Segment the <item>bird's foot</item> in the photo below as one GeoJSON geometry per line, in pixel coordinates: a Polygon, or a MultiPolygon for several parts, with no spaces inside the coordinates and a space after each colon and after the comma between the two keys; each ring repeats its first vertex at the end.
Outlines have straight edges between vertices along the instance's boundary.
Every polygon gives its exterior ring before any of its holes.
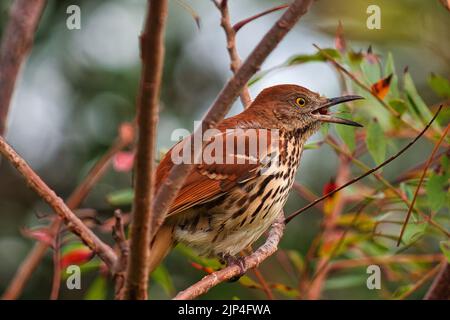
{"type": "Polygon", "coordinates": [[[221,260],[225,263],[227,267],[233,266],[235,265],[239,267],[240,271],[240,273],[229,280],[227,281],[230,282],[235,282],[239,280],[245,273],[246,272],[245,261],[245,257],[237,257],[229,255],[225,255],[221,257],[221,260]]]}

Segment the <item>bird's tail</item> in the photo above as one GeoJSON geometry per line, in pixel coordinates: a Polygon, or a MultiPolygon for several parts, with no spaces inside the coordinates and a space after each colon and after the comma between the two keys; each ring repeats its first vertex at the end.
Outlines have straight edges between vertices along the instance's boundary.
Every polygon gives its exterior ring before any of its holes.
{"type": "Polygon", "coordinates": [[[150,247],[149,270],[150,274],[154,271],[169,252],[172,247],[174,243],[173,234],[173,228],[170,226],[163,225],[159,230],[152,241],[150,247]]]}

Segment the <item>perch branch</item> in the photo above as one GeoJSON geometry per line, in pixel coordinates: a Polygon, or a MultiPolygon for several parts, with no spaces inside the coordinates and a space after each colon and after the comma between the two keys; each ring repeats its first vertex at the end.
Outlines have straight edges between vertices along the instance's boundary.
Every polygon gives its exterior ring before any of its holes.
{"type": "Polygon", "coordinates": [[[34,38],[34,34],[37,28],[40,18],[45,6],[46,0],[40,0],[30,1],[28,0],[17,0],[13,2],[10,11],[10,18],[5,28],[2,41],[0,47],[0,135],[5,134],[7,120],[7,116],[18,75],[23,64],[32,46],[34,38]]]}
{"type": "MultiPolygon", "coordinates": [[[[89,172],[84,179],[72,193],[68,198],[66,202],[68,207],[72,210],[77,208],[94,186],[104,174],[109,167],[110,161],[115,154],[133,141],[133,129],[131,124],[126,123],[121,125],[119,137],[106,153],[102,156],[89,172]]],[[[29,253],[21,264],[1,299],[9,300],[16,299],[21,293],[26,284],[49,248],[48,244],[44,242],[37,242],[34,247],[29,253]]],[[[50,234],[55,235],[59,229],[61,224],[61,220],[58,216],[53,221],[49,226],[50,234]]]]}
{"type": "MultiPolygon", "coordinates": [[[[237,97],[243,87],[260,68],[262,63],[284,37],[294,26],[301,16],[305,14],[312,3],[312,0],[295,0],[275,24],[271,28],[251,53],[233,77],[229,80],[221,91],[205,116],[203,120],[203,128],[214,128],[219,121],[222,120],[229,110],[233,102],[237,97]]],[[[151,230],[153,236],[164,221],[168,208],[175,198],[182,186],[187,176],[193,168],[193,164],[180,164],[174,166],[165,180],[157,192],[156,196],[152,205],[154,214],[151,230]]],[[[198,159],[201,155],[201,150],[195,150],[193,159],[198,159]]]]}
{"type": "MultiPolygon", "coordinates": [[[[184,300],[193,299],[205,293],[215,286],[234,277],[235,277],[242,273],[240,267],[236,265],[232,265],[224,268],[224,269],[214,272],[206,276],[198,282],[183,291],[179,292],[174,299],[177,300],[184,300]]],[[[284,215],[281,213],[270,229],[268,237],[265,243],[252,254],[243,258],[243,267],[245,271],[256,267],[275,252],[282,237],[285,225],[284,222],[284,215]]]]}
{"type": "Polygon", "coordinates": [[[49,205],[64,222],[71,231],[75,234],[94,252],[103,260],[110,270],[113,270],[117,259],[116,255],[112,249],[98,238],[67,206],[62,199],[57,196],[53,190],[48,187],[45,183],[29,166],[13,149],[4,139],[3,137],[0,137],[0,152],[18,171],[24,178],[29,186],[49,205]]]}
{"type": "Polygon", "coordinates": [[[443,107],[442,104],[433,117],[430,121],[418,135],[398,152],[377,166],[367,171],[363,174],[351,180],[332,191],[319,198],[318,198],[302,208],[296,211],[286,218],[286,224],[290,222],[292,219],[306,210],[314,206],[318,203],[329,197],[352,184],[353,184],[369,175],[383,167],[394,160],[402,154],[418,141],[422,135],[426,132],[431,125],[439,114],[443,107]]]}
{"type": "Polygon", "coordinates": [[[129,299],[147,299],[148,269],[151,220],[153,215],[152,206],[154,193],[155,167],[155,154],[158,114],[158,108],[164,61],[164,33],[168,11],[168,5],[167,0],[153,0],[148,2],[147,9],[147,15],[144,28],[140,38],[141,42],[141,48],[142,70],[137,109],[138,138],[136,156],[134,189],[135,193],[133,204],[130,245],[130,251],[125,279],[124,298],[129,299]]]}

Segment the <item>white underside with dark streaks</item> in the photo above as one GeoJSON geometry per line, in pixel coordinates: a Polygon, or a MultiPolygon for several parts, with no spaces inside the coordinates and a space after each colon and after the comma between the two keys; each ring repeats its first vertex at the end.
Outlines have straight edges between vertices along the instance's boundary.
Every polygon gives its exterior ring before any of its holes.
{"type": "Polygon", "coordinates": [[[212,207],[206,205],[192,208],[184,212],[174,231],[175,240],[191,247],[201,255],[208,256],[234,256],[254,243],[271,225],[280,213],[284,206],[295,178],[296,170],[298,166],[304,141],[294,135],[288,138],[287,149],[283,162],[283,156],[279,164],[273,164],[264,174],[235,187],[223,196],[223,200],[212,207]],[[262,203],[258,199],[263,199],[262,203]]]}

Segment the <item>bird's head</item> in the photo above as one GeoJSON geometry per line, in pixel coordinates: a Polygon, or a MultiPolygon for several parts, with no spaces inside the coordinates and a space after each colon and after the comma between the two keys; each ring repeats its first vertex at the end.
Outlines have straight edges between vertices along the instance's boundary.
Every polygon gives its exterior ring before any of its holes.
{"type": "Polygon", "coordinates": [[[326,122],[362,127],[359,123],[346,119],[339,118],[333,115],[329,112],[329,108],[338,104],[359,99],[363,99],[363,97],[355,95],[350,95],[333,98],[327,98],[322,96],[303,87],[295,85],[277,85],[263,90],[256,98],[249,109],[257,109],[270,117],[273,116],[275,121],[280,125],[287,129],[295,129],[300,127],[314,131],[318,129],[321,123],[326,122]]]}

